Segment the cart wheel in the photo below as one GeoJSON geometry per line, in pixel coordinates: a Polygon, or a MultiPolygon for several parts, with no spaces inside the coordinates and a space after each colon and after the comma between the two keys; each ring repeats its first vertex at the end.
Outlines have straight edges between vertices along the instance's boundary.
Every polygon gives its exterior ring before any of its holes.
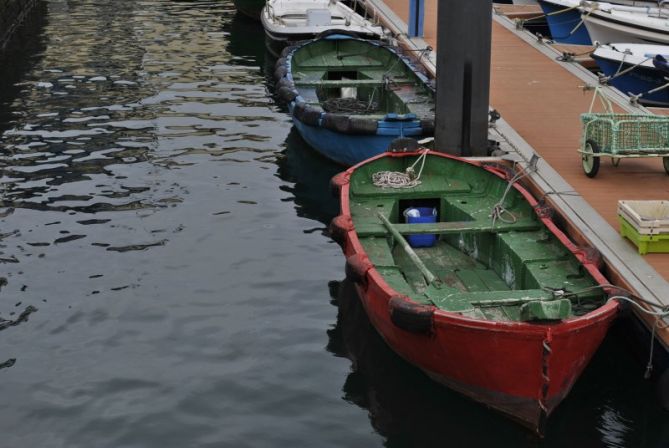
{"type": "Polygon", "coordinates": [[[618,167],[621,161],[621,158],[617,157],[612,157],[611,160],[612,164],[614,167],[618,167]]]}
{"type": "Polygon", "coordinates": [[[600,163],[599,157],[595,157],[594,154],[601,153],[598,145],[595,141],[591,140],[587,140],[583,149],[582,157],[582,161],[583,169],[587,177],[594,178],[597,174],[599,169],[600,163]]]}
{"type": "Polygon", "coordinates": [[[669,157],[663,157],[663,165],[666,173],[669,174],[669,157]]]}

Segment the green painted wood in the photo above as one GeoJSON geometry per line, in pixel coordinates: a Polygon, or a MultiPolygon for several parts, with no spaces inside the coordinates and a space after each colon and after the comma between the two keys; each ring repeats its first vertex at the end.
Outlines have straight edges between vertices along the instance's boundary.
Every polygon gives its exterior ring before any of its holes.
{"type": "Polygon", "coordinates": [[[403,237],[401,235],[388,220],[383,214],[379,213],[377,215],[387,230],[395,238],[397,242],[420,271],[428,283],[432,283],[436,278],[427,268],[418,256],[403,237]]]}
{"type": "MultiPolygon", "coordinates": [[[[401,235],[416,234],[432,234],[451,235],[465,233],[501,232],[533,230],[539,228],[539,223],[532,221],[518,222],[514,224],[499,224],[494,227],[491,226],[490,219],[486,222],[473,222],[469,221],[447,222],[443,222],[424,224],[394,224],[393,226],[401,235]]],[[[356,227],[356,231],[359,236],[380,236],[384,234],[385,230],[383,225],[365,224],[356,227]]]]}
{"type": "Polygon", "coordinates": [[[384,189],[373,185],[370,178],[377,171],[403,171],[415,161],[415,157],[382,158],[364,165],[354,171],[350,180],[350,210],[357,235],[372,261],[392,288],[420,303],[432,304],[442,309],[478,319],[513,321],[556,320],[584,314],[604,303],[606,299],[596,282],[578,261],[536,217],[534,210],[516,189],[510,190],[502,203],[516,222],[498,221],[492,227],[491,210],[501,200],[507,185],[506,181],[479,168],[455,160],[429,155],[418,187],[404,189],[384,189]],[[439,241],[432,247],[412,249],[419,261],[434,277],[434,281],[428,281],[405,247],[405,236],[411,234],[437,234],[439,241]],[[409,206],[437,207],[439,214],[437,223],[423,224],[405,224],[402,212],[409,206]],[[565,298],[550,291],[556,289],[568,291],[569,307],[559,302],[565,298]],[[387,221],[393,230],[392,238],[382,220],[387,221]]]}
{"type": "MultiPolygon", "coordinates": [[[[334,87],[346,87],[369,86],[375,86],[380,87],[385,85],[385,82],[381,79],[356,79],[338,80],[302,79],[295,81],[295,85],[299,87],[304,86],[311,86],[334,87]]],[[[392,83],[398,84],[411,83],[415,81],[408,79],[394,79],[392,83]]]]}
{"type": "Polygon", "coordinates": [[[323,39],[312,42],[297,49],[292,56],[290,68],[293,81],[301,96],[313,107],[332,112],[379,120],[389,113],[404,114],[413,113],[421,120],[434,120],[434,91],[394,52],[382,45],[376,45],[367,41],[352,39],[333,40],[323,39]],[[356,102],[357,107],[339,105],[333,110],[333,101],[345,99],[350,103],[356,102]],[[344,93],[343,88],[356,88],[344,93]]]}

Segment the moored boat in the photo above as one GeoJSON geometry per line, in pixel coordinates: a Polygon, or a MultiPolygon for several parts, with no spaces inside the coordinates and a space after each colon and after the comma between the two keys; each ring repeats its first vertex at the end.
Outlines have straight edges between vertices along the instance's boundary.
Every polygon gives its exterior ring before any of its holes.
{"type": "Polygon", "coordinates": [[[669,46],[642,44],[614,44],[599,46],[591,55],[605,75],[611,79],[607,82],[628,95],[640,95],[639,102],[647,105],[669,107],[669,88],[661,88],[668,84],[665,78],[669,76],[669,64],[665,56],[669,54],[669,46]]]}
{"type": "Polygon", "coordinates": [[[373,23],[339,0],[268,0],[260,15],[261,21],[265,30],[267,48],[276,56],[290,43],[311,39],[325,32],[340,31],[363,38],[372,39],[379,39],[384,36],[383,28],[373,23]]]}
{"type": "Polygon", "coordinates": [[[233,0],[234,3],[237,10],[243,14],[255,20],[260,20],[261,11],[265,5],[265,0],[233,0]]]}
{"type": "MultiPolygon", "coordinates": [[[[592,36],[588,24],[591,15],[599,11],[610,11],[612,8],[619,11],[626,11],[634,13],[643,13],[649,11],[649,8],[657,7],[657,2],[653,0],[620,0],[613,2],[604,2],[573,0],[539,0],[538,2],[546,16],[552,40],[559,43],[589,45],[596,41],[604,43],[611,40],[601,40],[601,32],[595,30],[597,37],[592,36]]],[[[627,41],[623,39],[617,42],[627,41]]]]}
{"type": "Polygon", "coordinates": [[[538,2],[546,16],[546,20],[550,31],[552,40],[560,43],[584,45],[591,45],[591,40],[588,31],[581,21],[580,0],[539,0],[538,2]]]}
{"type": "Polygon", "coordinates": [[[582,9],[582,18],[593,43],[605,44],[619,42],[649,44],[647,43],[669,44],[669,8],[663,7],[658,8],[644,7],[637,7],[596,2],[584,2],[582,9]]]}
{"type": "Polygon", "coordinates": [[[434,134],[434,89],[426,76],[420,72],[410,59],[402,55],[398,49],[384,44],[342,35],[332,35],[288,48],[277,62],[275,74],[278,97],[287,102],[295,125],[304,140],[320,153],[333,161],[349,166],[385,151],[396,138],[420,139],[434,134]]]}
{"type": "Polygon", "coordinates": [[[365,161],[334,178],[332,184],[340,191],[341,213],[331,224],[331,235],[341,244],[345,254],[347,278],[353,280],[372,323],[391,348],[409,362],[426,372],[430,377],[541,432],[548,416],[563,400],[599,346],[619,308],[618,302],[608,299],[610,291],[593,252],[576,247],[553,222],[548,214],[524,188],[509,180],[504,171],[440,153],[424,152],[422,161],[418,153],[387,153],[365,161]],[[405,173],[410,166],[417,172],[417,181],[405,188],[387,188],[382,181],[391,173],[405,173]],[[412,216],[410,209],[432,209],[433,223],[403,224],[403,215],[412,216]],[[428,237],[417,241],[414,236],[428,237]]]}

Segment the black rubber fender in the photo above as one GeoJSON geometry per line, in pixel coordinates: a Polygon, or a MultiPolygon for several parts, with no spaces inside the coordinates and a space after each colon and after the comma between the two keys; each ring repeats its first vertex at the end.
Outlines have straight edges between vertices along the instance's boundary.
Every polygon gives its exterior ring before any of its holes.
{"type": "Polygon", "coordinates": [[[289,103],[295,99],[298,95],[298,94],[295,90],[285,86],[283,86],[278,89],[277,94],[278,98],[282,101],[289,103]]]}
{"type": "Polygon", "coordinates": [[[350,134],[350,121],[349,117],[345,115],[339,114],[326,113],[323,117],[322,122],[322,127],[337,132],[346,134],[350,134]]]}
{"type": "Polygon", "coordinates": [[[274,71],[274,79],[278,81],[279,80],[283,78],[284,78],[287,73],[287,69],[285,65],[277,65],[274,71]]]}
{"type": "Polygon", "coordinates": [[[660,376],[657,383],[657,393],[659,401],[661,405],[665,410],[669,411],[669,368],[667,368],[660,376]]]}
{"type": "MultiPolygon", "coordinates": [[[[290,53],[298,47],[297,45],[291,45],[284,47],[280,55],[280,56],[279,60],[284,59],[284,61],[287,57],[289,53],[290,53]]],[[[277,63],[278,65],[278,60],[277,63]]]]}
{"type": "Polygon", "coordinates": [[[283,87],[289,88],[290,90],[294,89],[294,85],[292,81],[291,81],[286,78],[282,78],[277,82],[275,87],[277,91],[283,87]]]}
{"type": "Polygon", "coordinates": [[[320,111],[303,103],[296,105],[293,110],[293,116],[298,120],[307,125],[314,126],[319,126],[321,115],[320,111]]]}
{"type": "Polygon", "coordinates": [[[367,286],[367,273],[373,266],[371,262],[367,256],[363,254],[355,254],[347,258],[345,268],[346,278],[350,281],[363,286],[367,286]]]}
{"type": "Polygon", "coordinates": [[[378,125],[378,121],[373,119],[364,118],[356,117],[352,117],[349,119],[348,130],[348,134],[363,135],[374,135],[377,133],[378,125]]]}
{"type": "Polygon", "coordinates": [[[428,119],[424,119],[420,121],[421,128],[423,137],[424,136],[433,136],[435,131],[435,124],[434,120],[428,119]]]}
{"type": "Polygon", "coordinates": [[[434,327],[434,307],[419,304],[410,300],[409,298],[401,296],[392,296],[389,301],[389,308],[391,320],[395,326],[401,329],[412,333],[421,334],[432,334],[434,327]]]}

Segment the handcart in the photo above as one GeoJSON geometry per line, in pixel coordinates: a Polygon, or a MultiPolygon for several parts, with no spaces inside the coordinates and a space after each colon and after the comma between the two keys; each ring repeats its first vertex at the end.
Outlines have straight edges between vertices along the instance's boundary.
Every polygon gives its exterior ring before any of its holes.
{"type": "Polygon", "coordinates": [[[592,112],[581,114],[582,132],[580,153],[584,172],[588,177],[593,178],[597,175],[599,169],[601,157],[611,157],[612,164],[617,167],[622,158],[657,157],[662,157],[665,171],[669,174],[669,117],[659,116],[648,114],[624,114],[614,113],[609,101],[596,89],[595,96],[599,94],[608,112],[602,113],[596,113],[592,112]]]}

